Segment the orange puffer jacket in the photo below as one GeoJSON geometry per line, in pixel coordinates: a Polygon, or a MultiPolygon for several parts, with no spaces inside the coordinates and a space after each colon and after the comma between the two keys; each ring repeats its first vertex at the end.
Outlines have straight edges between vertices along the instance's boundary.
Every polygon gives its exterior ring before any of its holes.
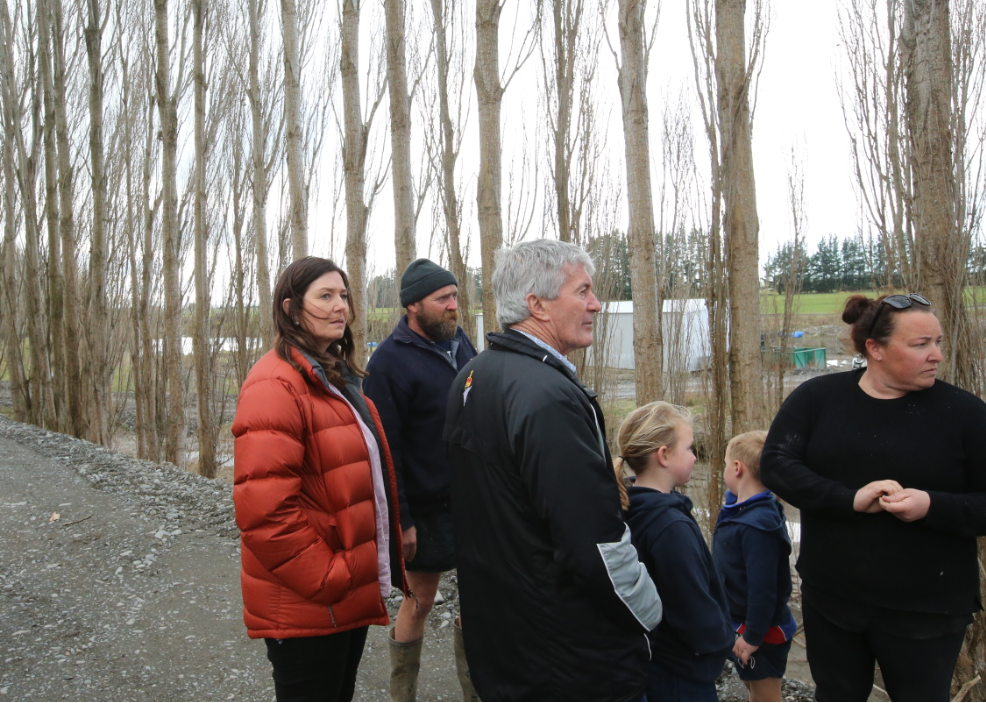
{"type": "MultiPolygon", "coordinates": [[[[354,413],[344,400],[330,393],[301,354],[293,350],[295,360],[304,368],[309,381],[271,350],[254,365],[241,389],[232,430],[235,437],[235,473],[234,496],[237,523],[241,531],[242,586],[245,621],[250,638],[288,638],[331,634],[371,624],[386,625],[390,620],[380,592],[373,485],[368,450],[354,413]]],[[[396,478],[386,439],[374,406],[367,401],[381,444],[381,457],[392,510],[390,529],[397,556],[401,552],[396,478]]],[[[394,586],[403,586],[403,561],[398,557],[401,569],[391,575],[394,586]]]]}

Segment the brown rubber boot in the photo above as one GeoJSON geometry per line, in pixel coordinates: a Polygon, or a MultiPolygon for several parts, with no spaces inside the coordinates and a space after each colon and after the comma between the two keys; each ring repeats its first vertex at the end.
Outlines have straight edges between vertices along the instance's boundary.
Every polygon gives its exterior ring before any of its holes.
{"type": "Polygon", "coordinates": [[[457,673],[463,693],[463,701],[476,702],[481,701],[472,683],[468,663],[466,657],[462,630],[461,625],[461,619],[457,617],[453,622],[454,630],[454,649],[457,673]]]}
{"type": "Polygon", "coordinates": [[[395,628],[391,628],[388,636],[390,648],[391,673],[390,682],[390,701],[416,701],[416,692],[423,639],[406,643],[399,642],[394,639],[395,628]]]}

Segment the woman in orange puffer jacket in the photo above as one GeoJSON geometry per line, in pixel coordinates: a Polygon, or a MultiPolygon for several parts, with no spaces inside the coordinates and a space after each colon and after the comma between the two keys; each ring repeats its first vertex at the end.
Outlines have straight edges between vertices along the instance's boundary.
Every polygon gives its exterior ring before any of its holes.
{"type": "Polygon", "coordinates": [[[276,286],[274,301],[275,348],[255,363],[241,389],[232,431],[235,437],[235,501],[237,523],[241,531],[242,583],[245,620],[250,638],[265,638],[278,700],[352,700],[356,675],[369,625],[388,625],[389,619],[383,598],[390,596],[392,585],[405,589],[396,480],[387,442],[374,405],[359,392],[363,373],[354,360],[349,284],[345,273],[330,260],[308,257],[288,265],[276,286]]]}

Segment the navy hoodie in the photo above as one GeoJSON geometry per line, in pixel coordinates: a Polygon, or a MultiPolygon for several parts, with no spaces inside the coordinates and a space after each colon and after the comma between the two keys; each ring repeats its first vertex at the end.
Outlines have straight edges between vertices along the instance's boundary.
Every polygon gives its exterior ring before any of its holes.
{"type": "Polygon", "coordinates": [[[476,355],[476,349],[460,327],[453,341],[455,364],[442,347],[414,332],[409,326],[406,314],[372,355],[367,365],[367,376],[363,382],[363,391],[377,407],[392,456],[397,476],[402,528],[407,529],[413,526],[415,513],[428,512],[449,501],[451,480],[446,443],[443,438],[449,390],[460,369],[476,355]]]}
{"type": "Polygon", "coordinates": [[[736,503],[736,496],[727,490],[726,503],[720,511],[714,535],[712,552],[716,567],[722,576],[728,598],[730,616],[734,626],[746,625],[744,639],[751,645],[760,646],[771,627],[779,627],[787,640],[792,637],[796,626],[788,604],[792,589],[789,559],[791,548],[783,507],[770,491],[759,493],[740,503],[736,503]]]}
{"type": "Polygon", "coordinates": [[[692,504],[688,497],[675,492],[667,493],[633,485],[629,488],[630,504],[627,515],[632,541],[656,585],[664,606],[664,617],[658,627],[650,632],[652,659],[681,677],[701,683],[713,682],[718,678],[735,641],[735,634],[730,626],[725,593],[702,534],[691,513],[692,504]]]}

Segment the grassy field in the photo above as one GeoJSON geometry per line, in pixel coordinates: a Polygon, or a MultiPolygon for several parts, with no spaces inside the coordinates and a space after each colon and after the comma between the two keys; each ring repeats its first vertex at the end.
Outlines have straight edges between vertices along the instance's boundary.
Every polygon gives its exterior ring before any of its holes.
{"type": "MultiPolygon", "coordinates": [[[[847,299],[855,292],[843,292],[801,294],[795,298],[795,311],[799,314],[840,314],[847,299]]],[[[785,302],[784,296],[771,292],[761,294],[761,314],[779,314],[784,312],[785,302]]],[[[862,294],[872,298],[877,297],[878,293],[865,290],[862,294]]]]}

